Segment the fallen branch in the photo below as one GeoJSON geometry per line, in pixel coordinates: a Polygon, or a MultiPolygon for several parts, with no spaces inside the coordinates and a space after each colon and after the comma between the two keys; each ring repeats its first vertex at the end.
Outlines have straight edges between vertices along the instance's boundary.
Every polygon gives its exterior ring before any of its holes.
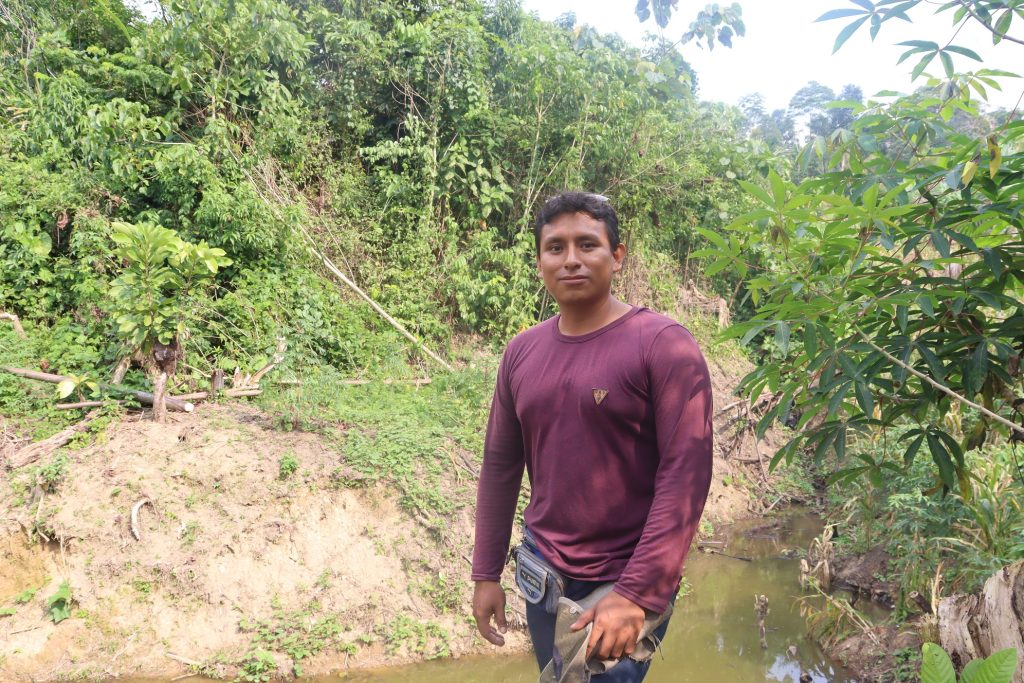
{"type": "Polygon", "coordinates": [[[67,444],[78,434],[86,430],[90,424],[100,416],[100,411],[94,410],[85,416],[83,420],[43,440],[24,447],[11,457],[8,464],[9,469],[16,469],[32,463],[42,457],[67,444]]]}
{"type": "Polygon", "coordinates": [[[284,338],[279,338],[274,357],[271,361],[253,375],[247,385],[252,386],[258,385],[263,376],[283,361],[285,357],[284,354],[287,347],[284,338]]]}
{"type": "MultiPolygon", "coordinates": [[[[410,332],[362,289],[350,278],[337,268],[331,260],[319,250],[317,242],[301,222],[297,226],[307,241],[310,252],[319,259],[330,272],[370,305],[378,314],[428,356],[448,371],[454,371],[453,367],[430,349],[419,339],[410,332]]],[[[246,175],[259,197],[264,200],[272,215],[279,220],[285,220],[275,202],[265,196],[253,176],[246,171],[246,175]]],[[[275,195],[276,200],[284,200],[272,187],[265,177],[263,187],[269,192],[275,195]]]]}
{"type": "Polygon", "coordinates": [[[55,409],[62,410],[80,409],[85,408],[101,407],[110,404],[117,404],[121,401],[80,401],[82,402],[68,403],[59,403],[54,406],[55,409]]]}
{"type": "Polygon", "coordinates": [[[307,238],[311,252],[320,259],[329,271],[354,291],[369,304],[372,308],[405,337],[432,359],[448,371],[454,371],[453,367],[431,350],[420,340],[409,332],[402,324],[389,314],[375,301],[342,272],[324,255],[317,249],[312,238],[303,228],[303,232],[307,238]]]}
{"type": "MultiPolygon", "coordinates": [[[[12,367],[1,367],[3,371],[29,379],[52,383],[59,383],[65,381],[71,381],[71,378],[66,376],[12,367]]],[[[168,409],[181,412],[192,412],[194,408],[193,404],[167,397],[164,402],[168,409]]],[[[127,392],[135,398],[140,404],[153,406],[154,395],[148,392],[131,390],[127,392]]],[[[119,390],[118,388],[107,385],[101,385],[101,388],[119,390]]]]}
{"type": "Polygon", "coordinates": [[[717,417],[733,408],[738,406],[743,403],[747,399],[740,399],[729,404],[715,412],[714,417],[717,417]]]}
{"type": "Polygon", "coordinates": [[[187,666],[200,667],[202,663],[192,660],[191,660],[169,652],[164,654],[168,658],[183,664],[187,666]]]}
{"type": "Polygon", "coordinates": [[[750,557],[738,556],[732,555],[716,549],[711,548],[707,548],[702,551],[711,554],[718,555],[732,559],[747,562],[751,562],[754,560],[750,557]]]}
{"type": "Polygon", "coordinates": [[[20,322],[19,318],[16,314],[4,312],[0,312],[0,320],[5,320],[11,322],[12,325],[17,336],[22,339],[27,339],[27,336],[20,322]]]}
{"type": "MultiPolygon", "coordinates": [[[[217,392],[218,394],[229,397],[240,397],[255,396],[262,393],[262,389],[256,388],[234,388],[217,392]]],[[[172,398],[181,401],[190,401],[207,399],[211,397],[211,392],[204,391],[184,394],[180,394],[167,398],[172,398]]]]}

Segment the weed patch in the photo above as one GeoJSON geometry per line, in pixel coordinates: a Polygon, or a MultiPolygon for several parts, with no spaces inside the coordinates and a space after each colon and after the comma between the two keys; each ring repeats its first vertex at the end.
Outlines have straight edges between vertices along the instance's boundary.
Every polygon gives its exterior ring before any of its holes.
{"type": "Polygon", "coordinates": [[[377,630],[386,644],[389,654],[394,654],[404,649],[408,653],[432,659],[450,656],[450,637],[447,631],[433,621],[420,621],[405,615],[399,615],[377,630]]]}
{"type": "MultiPolygon", "coordinates": [[[[468,453],[480,453],[494,377],[486,370],[471,368],[437,378],[433,383],[423,386],[375,383],[359,386],[343,385],[341,377],[323,369],[300,389],[272,390],[262,397],[263,407],[274,416],[276,425],[319,424],[321,429],[331,429],[338,441],[345,465],[331,479],[341,486],[384,482],[398,487],[403,508],[429,515],[450,513],[467,497],[457,495],[450,485],[458,466],[450,452],[451,443],[468,453]]],[[[281,478],[291,475],[300,465],[283,460],[279,463],[281,478]]]]}
{"type": "MultiPolygon", "coordinates": [[[[275,599],[272,616],[268,619],[254,620],[243,619],[239,624],[240,630],[253,633],[250,655],[241,665],[244,670],[248,669],[251,675],[258,676],[273,672],[277,667],[266,669],[268,662],[273,663],[273,659],[268,652],[280,652],[291,658],[295,676],[302,676],[301,664],[303,660],[329,648],[344,650],[351,646],[342,640],[343,627],[335,615],[323,615],[321,605],[314,599],[301,609],[290,611],[283,609],[275,599]]],[[[261,681],[269,679],[241,677],[246,681],[261,681]]]]}

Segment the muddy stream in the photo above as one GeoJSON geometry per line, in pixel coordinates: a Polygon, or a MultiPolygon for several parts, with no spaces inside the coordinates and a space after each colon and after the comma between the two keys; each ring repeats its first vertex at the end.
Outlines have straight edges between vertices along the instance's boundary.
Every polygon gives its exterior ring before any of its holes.
{"type": "MultiPolygon", "coordinates": [[[[804,637],[804,628],[795,599],[799,594],[797,549],[805,549],[821,529],[821,521],[807,514],[792,514],[768,522],[760,519],[723,528],[715,539],[727,541],[724,553],[752,559],[748,561],[694,551],[687,560],[686,579],[691,588],[689,594],[680,598],[663,647],[645,681],[649,683],[684,683],[702,681],[724,681],[798,683],[802,673],[808,673],[815,683],[857,683],[838,663],[828,660],[819,647],[804,637]],[[769,600],[767,650],[761,649],[754,606],[754,594],[765,594],[769,600]]],[[[513,656],[481,656],[429,662],[394,668],[341,672],[333,676],[303,679],[307,683],[325,683],[338,680],[355,683],[535,683],[538,673],[531,653],[513,656]]],[[[195,683],[199,678],[184,679],[195,683]]]]}

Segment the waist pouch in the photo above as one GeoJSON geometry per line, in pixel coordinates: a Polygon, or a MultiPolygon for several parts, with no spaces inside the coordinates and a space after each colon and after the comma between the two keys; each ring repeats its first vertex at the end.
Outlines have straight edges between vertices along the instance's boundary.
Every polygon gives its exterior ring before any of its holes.
{"type": "Polygon", "coordinates": [[[559,599],[563,596],[565,587],[565,578],[542,558],[531,538],[528,534],[523,542],[512,550],[511,555],[515,562],[515,578],[517,586],[527,602],[536,605],[542,605],[547,613],[553,614],[557,613],[559,599]]]}

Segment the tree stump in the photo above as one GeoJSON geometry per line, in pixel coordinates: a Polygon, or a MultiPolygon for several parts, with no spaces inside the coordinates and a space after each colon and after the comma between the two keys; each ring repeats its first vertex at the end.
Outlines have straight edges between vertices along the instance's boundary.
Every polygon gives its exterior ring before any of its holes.
{"type": "Polygon", "coordinates": [[[757,617],[760,642],[762,649],[768,650],[766,638],[766,618],[769,612],[769,603],[768,598],[764,595],[755,595],[755,613],[757,617]]]}
{"type": "MultiPolygon", "coordinates": [[[[940,644],[949,654],[957,670],[961,670],[971,660],[988,656],[1000,650],[1012,647],[1018,651],[1018,663],[1024,656],[1024,561],[1020,561],[998,571],[986,581],[980,594],[960,594],[941,599],[938,608],[940,644]]],[[[1024,683],[1024,667],[1018,666],[1013,678],[1013,683],[1024,683]]]]}

